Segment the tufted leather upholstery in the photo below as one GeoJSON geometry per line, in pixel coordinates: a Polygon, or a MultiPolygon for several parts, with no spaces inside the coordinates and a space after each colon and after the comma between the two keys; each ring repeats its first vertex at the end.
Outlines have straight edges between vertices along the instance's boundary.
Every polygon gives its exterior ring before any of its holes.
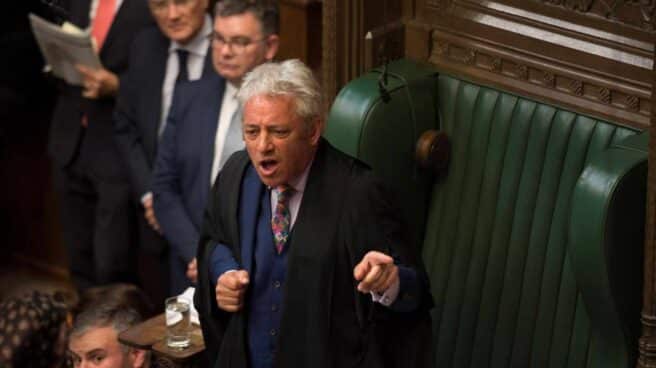
{"type": "Polygon", "coordinates": [[[647,136],[626,128],[445,75],[404,60],[390,65],[389,100],[385,101],[378,88],[379,71],[371,72],[347,85],[337,98],[330,113],[326,137],[340,148],[368,163],[399,191],[406,211],[421,240],[424,263],[429,273],[435,306],[432,312],[436,367],[591,367],[634,367],[637,350],[642,271],[642,240],[645,203],[647,136]],[[453,147],[448,175],[434,182],[412,162],[415,140],[424,131],[438,126],[448,133],[453,147]]]}

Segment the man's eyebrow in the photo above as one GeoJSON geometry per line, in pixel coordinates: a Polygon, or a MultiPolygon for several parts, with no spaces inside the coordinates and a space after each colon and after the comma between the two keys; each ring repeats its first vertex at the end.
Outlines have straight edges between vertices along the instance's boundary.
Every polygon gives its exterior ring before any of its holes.
{"type": "Polygon", "coordinates": [[[105,353],[105,349],[101,348],[98,348],[94,349],[85,353],[86,356],[90,356],[95,355],[99,353],[105,353]]]}
{"type": "Polygon", "coordinates": [[[76,358],[79,358],[79,355],[78,355],[73,351],[69,349],[67,349],[68,354],[76,358]]]}

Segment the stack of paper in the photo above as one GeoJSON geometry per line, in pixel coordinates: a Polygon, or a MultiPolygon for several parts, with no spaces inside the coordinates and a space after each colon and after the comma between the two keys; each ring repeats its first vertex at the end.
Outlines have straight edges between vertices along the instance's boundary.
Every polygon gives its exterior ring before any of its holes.
{"type": "Polygon", "coordinates": [[[68,22],[61,27],[46,20],[34,14],[29,14],[29,18],[33,32],[43,55],[53,74],[65,80],[70,84],[75,85],[81,85],[83,81],[83,77],[74,66],[80,64],[93,68],[101,68],[102,65],[94,48],[94,44],[88,32],[83,31],[68,22]]]}

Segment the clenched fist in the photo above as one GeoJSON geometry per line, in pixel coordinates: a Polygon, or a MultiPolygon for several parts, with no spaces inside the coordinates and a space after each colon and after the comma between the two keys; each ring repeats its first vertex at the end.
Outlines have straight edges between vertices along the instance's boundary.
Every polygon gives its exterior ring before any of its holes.
{"type": "Polygon", "coordinates": [[[249,282],[249,275],[247,271],[243,270],[232,270],[224,273],[218,278],[215,290],[216,296],[216,301],[219,308],[228,312],[235,312],[240,310],[243,306],[244,298],[249,282]]]}

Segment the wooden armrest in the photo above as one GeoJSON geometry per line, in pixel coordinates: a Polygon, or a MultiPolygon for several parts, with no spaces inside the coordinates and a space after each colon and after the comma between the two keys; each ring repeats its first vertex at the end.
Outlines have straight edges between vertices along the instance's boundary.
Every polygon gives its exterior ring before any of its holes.
{"type": "Polygon", "coordinates": [[[130,347],[147,350],[152,350],[173,360],[178,361],[183,361],[188,359],[203,351],[205,347],[200,326],[192,323],[191,342],[188,348],[181,350],[171,349],[166,344],[166,337],[165,314],[160,314],[139,324],[131,327],[119,334],[119,342],[130,347]]]}
{"type": "Polygon", "coordinates": [[[159,341],[164,339],[166,335],[165,316],[164,314],[160,314],[141,323],[131,327],[119,334],[119,342],[125,345],[136,348],[150,350],[153,345],[159,341]]]}

